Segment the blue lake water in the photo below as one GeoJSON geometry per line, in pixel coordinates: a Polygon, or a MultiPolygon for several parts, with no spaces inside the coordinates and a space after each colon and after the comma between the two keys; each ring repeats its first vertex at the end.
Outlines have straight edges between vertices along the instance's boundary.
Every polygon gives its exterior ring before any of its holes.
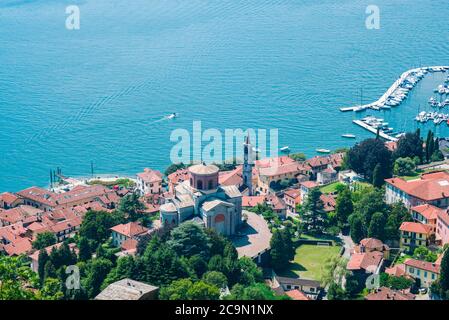
{"type": "MultiPolygon", "coordinates": [[[[355,113],[341,113],[338,107],[359,104],[361,87],[365,103],[377,100],[403,71],[423,65],[449,65],[449,7],[445,1],[376,0],[381,16],[381,30],[365,29],[365,9],[373,1],[351,0],[132,0],[70,0],[0,0],[0,191],[15,191],[31,185],[47,185],[49,170],[58,166],[68,175],[89,175],[92,160],[97,173],[133,174],[148,166],[162,170],[170,163],[169,152],[173,144],[169,139],[172,130],[178,128],[191,129],[193,120],[201,120],[203,128],[279,128],[279,146],[289,145],[292,151],[314,155],[316,148],[333,149],[355,143],[341,137],[341,133],[355,133],[359,140],[372,135],[351,123],[355,113]],[[72,4],[79,5],[81,12],[81,30],[71,32],[65,28],[65,7],[72,4]],[[156,121],[173,111],[181,115],[173,121],[156,121]]],[[[368,114],[381,115],[397,130],[415,129],[414,116],[426,107],[434,88],[445,78],[445,73],[427,77],[418,85],[405,103],[391,111],[368,114]]],[[[438,127],[439,135],[449,135],[447,124],[438,127]]]]}

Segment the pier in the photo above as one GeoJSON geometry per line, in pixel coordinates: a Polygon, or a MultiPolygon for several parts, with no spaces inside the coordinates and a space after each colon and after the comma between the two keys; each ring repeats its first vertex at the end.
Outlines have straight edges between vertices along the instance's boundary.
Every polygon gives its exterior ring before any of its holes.
{"type": "Polygon", "coordinates": [[[449,66],[435,66],[431,67],[427,67],[415,68],[407,71],[402,74],[399,79],[397,79],[389,89],[376,101],[369,104],[361,105],[350,107],[343,107],[339,110],[343,112],[353,111],[357,112],[369,109],[378,110],[385,107],[386,104],[391,95],[397,91],[406,81],[411,75],[421,72],[423,73],[432,72],[445,72],[449,70],[449,66]]]}
{"type": "MultiPolygon", "coordinates": [[[[377,134],[377,128],[375,128],[360,120],[353,120],[353,124],[354,123],[371,132],[375,134],[377,134]]],[[[398,141],[398,139],[387,134],[381,130],[379,130],[379,135],[380,137],[389,141],[398,141]]]]}

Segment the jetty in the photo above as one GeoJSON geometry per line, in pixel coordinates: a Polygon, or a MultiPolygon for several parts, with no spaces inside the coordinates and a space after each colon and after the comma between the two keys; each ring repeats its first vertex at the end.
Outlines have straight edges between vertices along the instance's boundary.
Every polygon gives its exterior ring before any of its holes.
{"type": "MultiPolygon", "coordinates": [[[[372,126],[365,122],[361,120],[353,120],[353,124],[354,123],[371,132],[375,134],[377,134],[378,133],[378,129],[376,127],[372,126]]],[[[389,141],[398,141],[398,138],[394,137],[391,136],[381,130],[379,130],[379,135],[382,138],[389,141]]]]}
{"type": "MultiPolygon", "coordinates": [[[[343,107],[339,110],[343,112],[353,111],[357,112],[369,109],[378,110],[382,109],[389,105],[390,99],[392,97],[396,97],[395,93],[401,94],[401,88],[408,83],[410,78],[417,74],[424,74],[436,72],[445,72],[449,70],[449,66],[435,66],[431,67],[423,67],[411,69],[403,73],[388,89],[377,101],[367,104],[363,105],[359,105],[351,107],[343,107]]],[[[392,106],[397,105],[405,98],[403,96],[399,103],[395,101],[392,106]]],[[[416,82],[420,80],[418,79],[416,82]]]]}

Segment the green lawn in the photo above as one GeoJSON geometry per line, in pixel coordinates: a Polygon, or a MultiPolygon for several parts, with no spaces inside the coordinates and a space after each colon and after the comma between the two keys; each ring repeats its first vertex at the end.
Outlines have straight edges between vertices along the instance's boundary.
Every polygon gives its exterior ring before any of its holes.
{"type": "Polygon", "coordinates": [[[278,273],[280,276],[293,277],[299,276],[302,278],[308,279],[321,280],[322,269],[327,259],[333,256],[338,256],[340,250],[340,246],[326,246],[304,245],[300,245],[296,250],[296,254],[293,262],[291,262],[289,267],[286,271],[278,273]]]}
{"type": "Polygon", "coordinates": [[[323,193],[328,194],[336,192],[337,185],[338,186],[343,184],[339,182],[335,182],[324,186],[320,188],[320,191],[323,193]]]}

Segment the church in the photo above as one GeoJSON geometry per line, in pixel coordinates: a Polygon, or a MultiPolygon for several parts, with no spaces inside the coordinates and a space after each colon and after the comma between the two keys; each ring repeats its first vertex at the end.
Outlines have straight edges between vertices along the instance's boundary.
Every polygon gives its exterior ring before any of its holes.
{"type": "MultiPolygon", "coordinates": [[[[160,206],[160,215],[162,226],[172,227],[187,220],[199,217],[207,228],[211,228],[223,235],[230,236],[236,233],[242,221],[242,195],[237,186],[223,186],[219,185],[219,168],[214,165],[202,163],[188,167],[189,175],[189,179],[182,182],[174,187],[173,194],[165,198],[165,203],[160,206]]],[[[251,181],[251,166],[248,162],[252,148],[248,137],[245,142],[244,147],[244,178],[245,182],[251,181]]],[[[251,191],[251,186],[246,185],[251,191]]]]}

